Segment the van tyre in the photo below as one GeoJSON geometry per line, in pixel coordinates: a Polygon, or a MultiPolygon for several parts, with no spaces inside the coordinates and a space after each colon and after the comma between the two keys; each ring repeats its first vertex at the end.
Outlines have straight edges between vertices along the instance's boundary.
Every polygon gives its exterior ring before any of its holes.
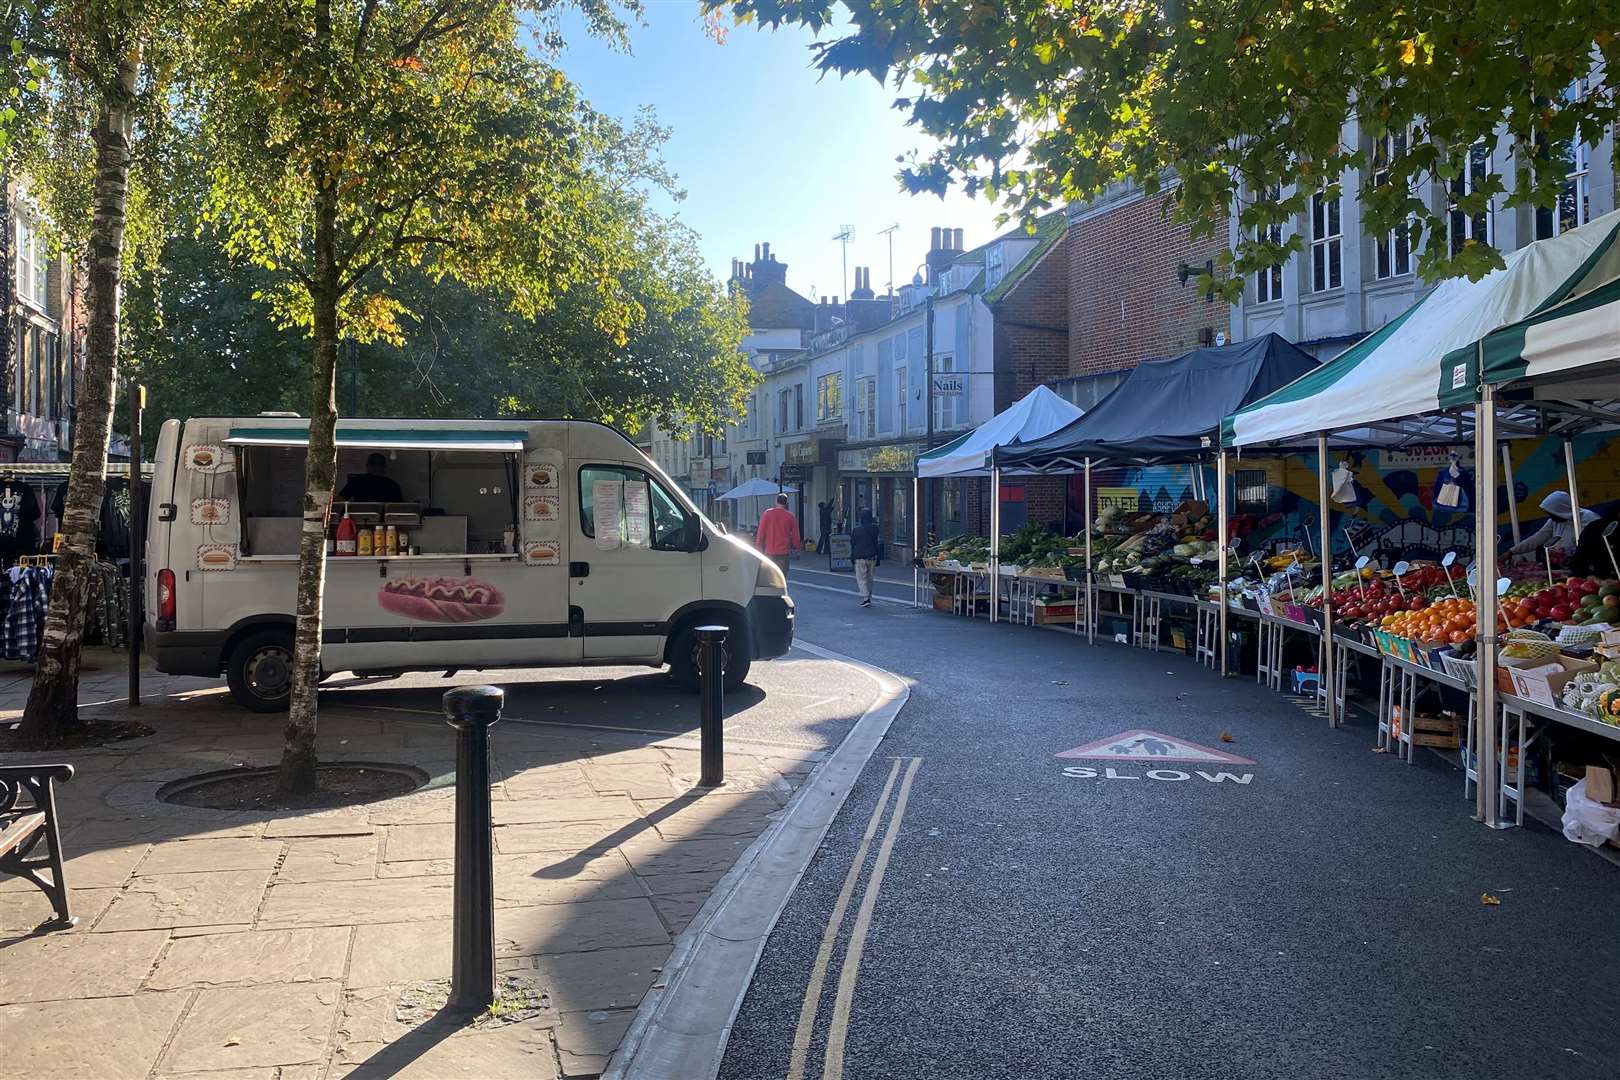
{"type": "MultiPolygon", "coordinates": [[[[697,623],[680,630],[671,648],[670,675],[681,687],[693,693],[699,692],[701,688],[698,659],[700,645],[697,635],[697,623]]],[[[752,664],[745,631],[730,625],[723,649],[723,687],[726,692],[735,692],[743,686],[752,664]]]]}
{"type": "Polygon", "coordinates": [[[265,630],[246,636],[232,649],[227,665],[227,679],[230,692],[237,703],[252,711],[263,713],[285,711],[289,704],[293,655],[293,639],[290,632],[278,630],[265,630]]]}

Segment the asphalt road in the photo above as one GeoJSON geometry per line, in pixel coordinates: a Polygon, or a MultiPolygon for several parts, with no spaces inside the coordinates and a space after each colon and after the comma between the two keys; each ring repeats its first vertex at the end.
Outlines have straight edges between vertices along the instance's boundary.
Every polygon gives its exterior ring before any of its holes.
{"type": "Polygon", "coordinates": [[[1603,1078],[1620,1077],[1620,871],[1539,826],[1494,833],[1472,822],[1459,775],[1429,754],[1414,767],[1374,752],[1366,721],[1340,730],[1248,680],[1221,681],[1186,657],[1083,642],[1042,630],[985,625],[883,602],[862,610],[848,594],[799,589],[799,636],[911,678],[913,691],[776,927],[734,1027],[721,1074],[727,1080],[921,1078],[1346,1078],[1603,1078]],[[1254,764],[1064,760],[1053,755],[1090,743],[1163,749],[1120,733],[1142,729],[1252,760],[1254,764]]]}

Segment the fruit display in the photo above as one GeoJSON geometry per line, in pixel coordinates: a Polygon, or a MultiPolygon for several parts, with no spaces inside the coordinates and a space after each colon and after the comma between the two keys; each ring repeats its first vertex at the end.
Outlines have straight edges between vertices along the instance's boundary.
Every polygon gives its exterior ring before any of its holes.
{"type": "Polygon", "coordinates": [[[1525,591],[1523,582],[1510,588],[1501,606],[1510,627],[1530,626],[1543,622],[1580,626],[1611,623],[1620,624],[1620,582],[1589,577],[1571,577],[1561,584],[1549,585],[1541,583],[1525,591]]]}
{"type": "Polygon", "coordinates": [[[1453,597],[1421,608],[1398,610],[1382,616],[1378,625],[1382,630],[1429,646],[1458,645],[1473,641],[1476,633],[1476,609],[1471,599],[1453,597]]]}

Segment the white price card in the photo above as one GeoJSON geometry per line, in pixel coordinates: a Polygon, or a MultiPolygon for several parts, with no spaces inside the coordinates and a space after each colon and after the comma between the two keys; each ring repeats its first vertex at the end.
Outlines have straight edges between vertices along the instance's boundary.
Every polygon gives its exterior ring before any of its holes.
{"type": "Polygon", "coordinates": [[[619,548],[622,542],[621,531],[623,520],[623,503],[622,498],[624,482],[620,480],[600,479],[594,481],[592,489],[594,536],[595,545],[598,549],[611,550],[619,548]]]}

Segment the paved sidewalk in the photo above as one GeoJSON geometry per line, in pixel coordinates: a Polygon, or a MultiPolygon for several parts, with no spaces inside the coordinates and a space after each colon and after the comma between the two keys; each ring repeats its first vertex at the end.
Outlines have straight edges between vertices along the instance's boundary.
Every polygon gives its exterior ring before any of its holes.
{"type": "MultiPolygon", "coordinates": [[[[528,673],[507,714],[537,715],[542,701],[590,700],[589,728],[568,726],[570,708],[545,705],[545,723],[506,722],[494,728],[497,964],[510,983],[531,990],[538,1013],[520,1021],[470,1029],[421,1026],[415,987],[449,977],[453,847],[453,732],[432,713],[446,680],[416,690],[323,694],[320,751],[323,760],[414,764],[433,779],[411,795],[358,808],[274,815],[201,811],[156,802],[162,783],[202,771],[277,760],[282,720],[240,712],[211,683],[157,680],[148,691],[165,695],[138,714],[157,734],[98,751],[44,755],[73,762],[78,775],[58,790],[72,899],[80,924],[72,933],[27,936],[50,908],[27,882],[0,882],[0,1076],[297,1080],[344,1076],[591,1076],[600,1072],[680,934],[719,881],[876,691],[865,677],[831,661],[801,657],[755,667],[758,692],[739,696],[728,720],[727,785],[715,792],[696,792],[697,742],[691,734],[608,730],[618,697],[650,700],[651,677],[589,682],[590,672],[528,673]],[[789,739],[759,715],[786,704],[815,738],[789,739]]],[[[123,687],[115,662],[85,680],[84,700],[106,700],[123,687]]],[[[0,684],[0,717],[14,715],[28,684],[0,684]]]]}

